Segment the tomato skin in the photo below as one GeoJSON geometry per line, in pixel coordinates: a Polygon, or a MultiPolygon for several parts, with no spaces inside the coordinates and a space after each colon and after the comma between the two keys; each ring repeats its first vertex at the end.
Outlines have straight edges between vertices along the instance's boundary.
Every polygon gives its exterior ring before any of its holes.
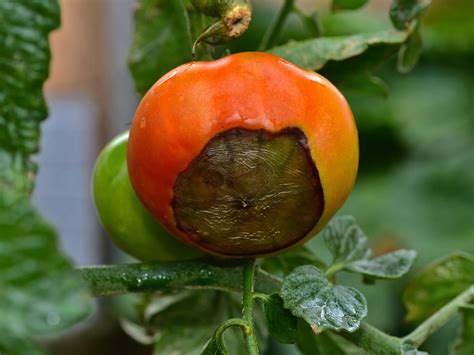
{"type": "Polygon", "coordinates": [[[198,251],[175,239],[155,220],[139,201],[130,183],[126,160],[126,148],[128,140],[128,132],[124,132],[116,137],[102,150],[95,164],[93,180],[93,196],[96,208],[100,221],[110,238],[122,249],[129,254],[141,260],[148,261],[172,261],[188,259],[202,255],[198,251]]]}
{"type": "MultiPolygon", "coordinates": [[[[143,98],[136,111],[131,127],[127,158],[132,184],[139,198],[151,213],[177,238],[204,250],[203,246],[178,229],[171,204],[173,197],[173,187],[178,175],[188,167],[191,161],[199,155],[206,143],[218,133],[237,127],[253,130],[263,129],[269,132],[278,132],[289,127],[300,128],[306,136],[311,157],[318,171],[324,193],[325,206],[322,216],[303,242],[322,229],[347,198],[355,181],[358,165],[358,142],[357,131],[351,110],[343,96],[328,80],[316,73],[304,70],[278,57],[269,54],[253,52],[234,54],[212,62],[195,62],[182,65],[159,79],[143,98]]],[[[220,255],[206,248],[209,253],[220,255]]]]}

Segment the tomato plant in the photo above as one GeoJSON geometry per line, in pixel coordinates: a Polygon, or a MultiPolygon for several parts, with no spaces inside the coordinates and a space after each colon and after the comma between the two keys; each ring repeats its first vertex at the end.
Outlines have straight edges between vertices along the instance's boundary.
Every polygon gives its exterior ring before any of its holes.
{"type": "MultiPolygon", "coordinates": [[[[241,0],[138,0],[136,5],[134,38],[130,52],[130,69],[138,94],[143,96],[132,122],[129,143],[126,132],[108,144],[98,158],[93,178],[93,192],[99,219],[107,233],[123,250],[146,262],[74,267],[57,246],[57,233],[30,203],[37,167],[33,157],[39,150],[40,122],[48,115],[41,87],[47,78],[50,59],[48,36],[60,23],[58,1],[0,0],[0,215],[0,354],[42,354],[36,342],[76,325],[92,313],[90,297],[134,294],[133,315],[120,321],[125,331],[137,341],[153,346],[154,354],[254,354],[276,352],[277,344],[295,344],[285,348],[305,354],[422,354],[420,347],[450,320],[462,317],[461,330],[451,345],[451,352],[462,355],[474,352],[474,256],[466,251],[453,253],[420,270],[407,284],[402,299],[413,327],[400,329],[392,336],[370,323],[382,314],[364,296],[372,286],[380,299],[381,281],[406,277],[418,253],[405,247],[379,255],[371,247],[374,235],[367,236],[352,216],[334,216],[351,192],[358,168],[359,146],[355,121],[364,131],[359,144],[369,158],[367,141],[382,141],[374,148],[387,153],[394,140],[374,136],[391,126],[385,121],[373,124],[353,115],[343,95],[376,117],[382,115],[372,98],[390,95],[376,68],[384,61],[388,71],[395,56],[398,72],[406,73],[416,65],[421,53],[422,20],[430,1],[421,0],[392,0],[387,18],[393,28],[372,32],[379,24],[359,32],[344,19],[349,12],[365,6],[366,0],[332,0],[331,8],[311,15],[294,0],[284,0],[271,23],[255,1],[241,0]],[[341,272],[359,276],[366,287],[341,272]],[[300,25],[297,30],[289,19],[291,14],[300,25]]],[[[416,104],[405,108],[406,95],[395,98],[398,111],[408,113],[403,125],[404,135],[429,147],[412,153],[422,160],[433,154],[437,163],[458,156],[452,147],[448,159],[440,153],[436,124],[415,118],[426,106],[418,101],[427,96],[430,109],[436,102],[431,97],[435,85],[421,75],[411,97],[416,104]]],[[[441,175],[423,183],[422,194],[435,190],[449,191],[442,198],[429,200],[451,219],[452,196],[458,187],[468,197],[470,184],[454,170],[459,184],[448,184],[441,175]]],[[[384,208],[411,215],[410,200],[397,199],[400,190],[410,195],[410,185],[394,174],[396,188],[384,208]]],[[[358,207],[376,215],[380,206],[368,197],[358,207]]],[[[456,144],[469,147],[470,136],[456,127],[456,144]]],[[[444,80],[458,97],[467,90],[444,80]]],[[[451,37],[440,39],[445,46],[455,47],[451,37]]],[[[473,217],[466,212],[461,224],[467,226],[473,217]]],[[[376,178],[371,180],[369,188],[378,194],[376,178]]],[[[450,116],[458,102],[448,104],[450,116]]],[[[460,159],[465,173],[468,160],[460,159]]],[[[398,219],[379,222],[397,224],[398,219]]]]}

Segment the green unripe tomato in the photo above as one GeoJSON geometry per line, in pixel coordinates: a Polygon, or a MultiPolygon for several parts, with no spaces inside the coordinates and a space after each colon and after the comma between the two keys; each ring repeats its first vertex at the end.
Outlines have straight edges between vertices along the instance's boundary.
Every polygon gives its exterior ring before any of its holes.
{"type": "Polygon", "coordinates": [[[184,244],[173,237],[151,216],[138,199],[131,185],[127,169],[126,154],[128,131],[114,138],[101,152],[95,164],[93,180],[93,196],[98,216],[102,225],[111,239],[123,250],[129,254],[141,260],[148,261],[171,261],[188,259],[201,256],[200,252],[184,244]]]}

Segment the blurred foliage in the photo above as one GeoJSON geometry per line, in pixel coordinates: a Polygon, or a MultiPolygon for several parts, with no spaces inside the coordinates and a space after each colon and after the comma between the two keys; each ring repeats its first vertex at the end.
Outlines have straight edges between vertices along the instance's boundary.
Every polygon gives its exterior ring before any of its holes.
{"type": "Polygon", "coordinates": [[[474,305],[469,304],[471,305],[467,305],[461,309],[463,320],[463,326],[461,329],[461,331],[453,345],[454,350],[457,355],[470,355],[474,353],[474,305]]]}
{"type": "Polygon", "coordinates": [[[48,75],[50,56],[48,34],[59,25],[59,7],[56,0],[37,1],[23,0],[0,1],[0,101],[0,315],[0,354],[31,354],[42,353],[29,338],[57,333],[85,318],[90,310],[89,298],[79,276],[73,272],[70,262],[58,249],[56,232],[42,218],[31,205],[29,198],[35,181],[36,165],[31,157],[39,150],[40,122],[46,118],[47,110],[43,97],[42,86],[48,75]]]}
{"type": "Polygon", "coordinates": [[[420,322],[427,318],[459,294],[474,285],[474,258],[472,255],[461,253],[455,253],[434,263],[427,267],[415,278],[411,280],[404,292],[403,300],[407,310],[406,320],[412,322],[420,322]]]}

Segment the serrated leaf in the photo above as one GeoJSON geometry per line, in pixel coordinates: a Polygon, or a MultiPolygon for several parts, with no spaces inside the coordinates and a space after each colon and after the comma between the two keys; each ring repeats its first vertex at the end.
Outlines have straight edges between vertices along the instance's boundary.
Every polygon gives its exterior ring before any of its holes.
{"type": "MultiPolygon", "coordinates": [[[[129,55],[129,64],[137,92],[143,96],[152,85],[164,74],[182,64],[192,60],[192,47],[194,40],[198,37],[198,33],[204,29],[208,22],[207,18],[201,14],[188,12],[182,0],[169,1],[155,0],[139,0],[134,13],[135,27],[132,46],[129,55]]],[[[201,53],[198,57],[205,57],[203,48],[201,53]]]]}
{"type": "Polygon", "coordinates": [[[423,12],[430,4],[432,0],[393,0],[390,9],[390,18],[393,24],[397,29],[402,30],[408,28],[411,22],[412,21],[420,16],[423,12]]]}
{"type": "Polygon", "coordinates": [[[200,355],[227,355],[228,353],[225,349],[221,349],[219,346],[217,341],[215,337],[213,335],[212,339],[211,337],[200,352],[200,355]]]}
{"type": "MultiPolygon", "coordinates": [[[[170,353],[178,355],[196,354],[200,352],[222,322],[232,318],[241,316],[241,308],[240,299],[234,295],[217,291],[193,291],[187,293],[187,297],[169,305],[158,313],[153,315],[145,310],[149,317],[149,321],[142,326],[154,337],[154,353],[159,354],[166,354],[170,353]]],[[[236,353],[245,353],[245,343],[240,329],[233,327],[225,330],[224,337],[227,348],[236,353]]],[[[254,317],[260,349],[264,351],[268,335],[262,313],[256,310],[254,317]]]]}
{"type": "Polygon", "coordinates": [[[337,270],[344,270],[359,273],[363,275],[366,282],[373,282],[374,278],[391,279],[401,277],[410,270],[416,256],[416,252],[409,250],[399,250],[370,260],[372,252],[368,247],[368,243],[367,238],[363,232],[357,225],[353,217],[347,216],[334,218],[326,227],[323,231],[322,234],[326,244],[333,256],[333,260],[330,268],[337,270]]]}
{"type": "Polygon", "coordinates": [[[407,311],[406,319],[409,321],[419,322],[425,319],[435,312],[459,294],[474,284],[474,258],[472,255],[463,253],[455,253],[429,266],[425,269],[414,279],[410,283],[405,290],[403,296],[403,301],[407,311]]]}
{"type": "Polygon", "coordinates": [[[332,264],[341,263],[345,264],[368,257],[370,252],[368,248],[368,241],[366,236],[355,222],[354,218],[350,216],[334,217],[321,233],[327,246],[333,256],[333,260],[332,264]]]}
{"type": "Polygon", "coordinates": [[[294,343],[296,335],[297,318],[292,315],[291,312],[284,308],[283,301],[278,294],[271,294],[263,304],[263,308],[266,322],[270,335],[277,341],[284,344],[290,344],[294,343]]]}
{"type": "Polygon", "coordinates": [[[60,254],[57,248],[56,232],[42,219],[30,205],[26,197],[8,196],[0,196],[0,315],[0,329],[7,329],[10,333],[20,336],[33,336],[53,334],[70,326],[85,318],[90,312],[90,299],[79,275],[73,271],[68,260],[60,254]]]}
{"type": "Polygon", "coordinates": [[[332,3],[332,8],[335,10],[352,10],[357,9],[361,7],[366,4],[368,0],[333,0],[332,3]]]}
{"type": "Polygon", "coordinates": [[[345,270],[359,273],[371,277],[385,279],[392,279],[401,277],[410,270],[416,257],[417,253],[412,250],[399,250],[370,260],[368,259],[358,260],[346,265],[345,270]]]}
{"type": "Polygon", "coordinates": [[[326,331],[316,336],[309,325],[299,319],[297,328],[296,343],[299,349],[303,355],[363,355],[367,353],[360,348],[359,348],[340,336],[329,331],[326,331]]]}
{"type": "Polygon", "coordinates": [[[0,1],[0,147],[0,192],[6,190],[13,190],[24,193],[31,193],[36,167],[30,156],[38,151],[39,143],[39,125],[45,118],[47,114],[47,108],[43,99],[42,86],[48,75],[50,55],[48,40],[48,33],[59,26],[59,7],[56,0],[35,1],[29,0],[11,0],[9,1],[0,1]]]}
{"type": "MultiPolygon", "coordinates": [[[[268,52],[281,57],[295,64],[308,69],[314,70],[318,70],[324,67],[328,62],[332,61],[341,62],[361,55],[368,51],[371,47],[394,47],[397,49],[408,38],[408,32],[386,31],[368,34],[363,34],[341,37],[325,37],[287,43],[287,44],[270,49],[268,52]]],[[[378,54],[375,60],[370,60],[371,64],[380,60],[378,54]]],[[[339,67],[343,64],[339,62],[339,67]]]]}
{"type": "Polygon", "coordinates": [[[310,249],[305,246],[297,246],[287,251],[277,255],[269,257],[263,258],[261,267],[265,270],[273,274],[286,275],[298,266],[305,265],[313,265],[321,268],[325,267],[325,263],[316,256],[310,249]]]}
{"type": "Polygon", "coordinates": [[[367,305],[364,296],[356,289],[349,287],[337,285],[332,285],[326,278],[323,272],[314,266],[299,266],[284,279],[280,294],[284,302],[284,306],[292,312],[295,316],[303,318],[311,327],[316,334],[326,329],[338,330],[354,331],[358,328],[362,319],[366,317],[367,313],[367,305]]]}
{"type": "Polygon", "coordinates": [[[474,306],[470,304],[469,306],[460,308],[463,319],[461,330],[459,335],[455,341],[454,346],[454,354],[459,355],[470,355],[474,354],[474,306]]]}

